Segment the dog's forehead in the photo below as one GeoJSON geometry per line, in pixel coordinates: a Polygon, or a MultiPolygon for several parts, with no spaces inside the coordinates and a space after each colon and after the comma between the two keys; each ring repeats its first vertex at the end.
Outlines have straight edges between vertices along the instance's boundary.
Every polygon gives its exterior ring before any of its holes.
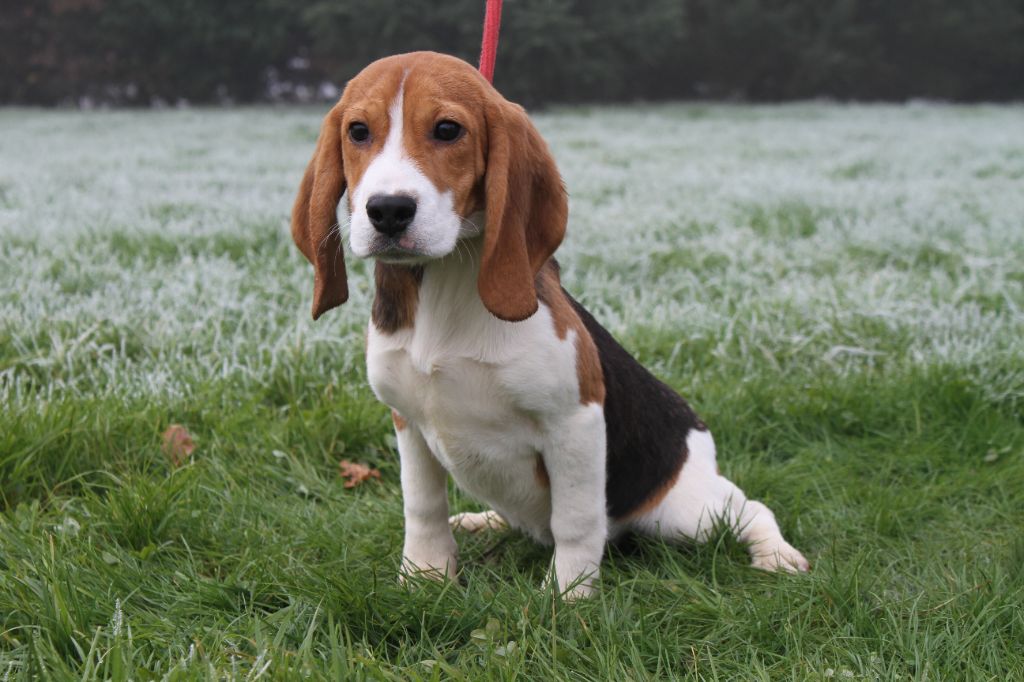
{"type": "Polygon", "coordinates": [[[448,100],[473,102],[480,99],[486,82],[476,69],[460,59],[432,52],[416,52],[383,58],[370,64],[350,81],[342,98],[351,106],[367,100],[383,103],[393,100],[400,89],[413,101],[448,100]]]}

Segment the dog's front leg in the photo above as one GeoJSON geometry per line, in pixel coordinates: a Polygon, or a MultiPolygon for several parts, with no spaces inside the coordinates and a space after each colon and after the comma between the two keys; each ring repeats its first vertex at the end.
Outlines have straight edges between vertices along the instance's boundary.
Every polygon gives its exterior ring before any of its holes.
{"type": "Polygon", "coordinates": [[[457,547],[448,522],[447,472],[431,452],[417,427],[396,417],[396,433],[400,458],[405,527],[405,535],[401,573],[402,580],[409,576],[418,575],[435,579],[454,578],[457,567],[457,547]]]}
{"type": "Polygon", "coordinates": [[[599,566],[607,538],[608,524],[605,487],[606,475],[606,440],[603,408],[599,403],[580,406],[571,415],[554,423],[549,436],[549,447],[542,456],[549,475],[552,507],[551,528],[555,548],[552,566],[553,576],[549,574],[548,580],[554,579],[560,593],[568,599],[590,596],[599,574],[599,566]]]}

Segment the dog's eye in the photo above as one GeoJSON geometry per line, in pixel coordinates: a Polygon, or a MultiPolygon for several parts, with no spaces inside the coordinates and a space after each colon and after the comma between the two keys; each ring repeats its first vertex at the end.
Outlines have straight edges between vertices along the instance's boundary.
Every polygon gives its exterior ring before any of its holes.
{"type": "Polygon", "coordinates": [[[463,128],[456,122],[448,120],[442,120],[435,125],[433,132],[433,137],[439,141],[450,142],[455,140],[461,135],[463,128]]]}
{"type": "Polygon", "coordinates": [[[354,122],[350,124],[348,131],[349,136],[352,141],[358,143],[364,142],[369,139],[370,133],[369,129],[363,122],[354,122]]]}

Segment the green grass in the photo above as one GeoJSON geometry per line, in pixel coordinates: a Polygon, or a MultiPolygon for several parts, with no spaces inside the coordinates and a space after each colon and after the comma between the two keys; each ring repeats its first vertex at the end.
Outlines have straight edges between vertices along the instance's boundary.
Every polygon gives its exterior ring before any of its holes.
{"type": "MultiPolygon", "coordinates": [[[[0,679],[739,679],[1024,680],[1024,203],[1013,181],[1024,171],[1021,108],[796,107],[657,107],[568,110],[538,117],[572,190],[572,220],[563,258],[566,285],[649,367],[688,397],[715,432],[722,472],[775,510],[785,534],[815,565],[807,576],[769,575],[750,569],[745,550],[724,531],[704,546],[676,547],[637,537],[609,546],[595,599],[564,605],[540,588],[550,552],[511,531],[460,537],[460,583],[398,585],[403,520],[391,420],[364,382],[362,330],[370,296],[365,264],[352,263],[352,302],[314,325],[308,320],[311,271],[289,241],[285,218],[317,127],[317,111],[275,109],[142,113],[0,112],[0,501],[0,679]],[[160,433],[174,422],[187,426],[198,446],[189,464],[176,469],[161,452],[160,433]],[[379,467],[383,479],[345,490],[336,468],[343,457],[379,467]],[[608,133],[625,127],[644,132],[630,141],[608,133]]],[[[476,509],[475,502],[452,490],[453,509],[476,509]]]]}

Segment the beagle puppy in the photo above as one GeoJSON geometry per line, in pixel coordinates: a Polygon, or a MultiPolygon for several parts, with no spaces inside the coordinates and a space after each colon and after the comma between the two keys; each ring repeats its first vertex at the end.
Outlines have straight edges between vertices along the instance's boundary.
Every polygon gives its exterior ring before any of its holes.
{"type": "Polygon", "coordinates": [[[784,539],[771,511],[718,473],[713,437],[687,402],[639,365],[560,284],[558,265],[552,256],[565,235],[568,207],[564,186],[549,150],[521,107],[506,101],[469,63],[437,53],[417,52],[377,60],[352,79],[323,122],[314,155],[305,172],[292,213],[293,240],[314,267],[313,319],[346,301],[348,294],[337,207],[347,188],[351,251],[360,258],[374,258],[376,291],[367,338],[367,374],[375,395],[391,409],[400,454],[405,530],[401,575],[455,576],[457,549],[452,530],[512,526],[555,548],[549,578],[568,599],[591,594],[607,540],[628,530],[673,540],[705,540],[714,523],[724,520],[748,546],[756,568],[806,572],[809,562],[784,539]],[[493,510],[448,516],[447,476],[467,492],[493,510]]]}

